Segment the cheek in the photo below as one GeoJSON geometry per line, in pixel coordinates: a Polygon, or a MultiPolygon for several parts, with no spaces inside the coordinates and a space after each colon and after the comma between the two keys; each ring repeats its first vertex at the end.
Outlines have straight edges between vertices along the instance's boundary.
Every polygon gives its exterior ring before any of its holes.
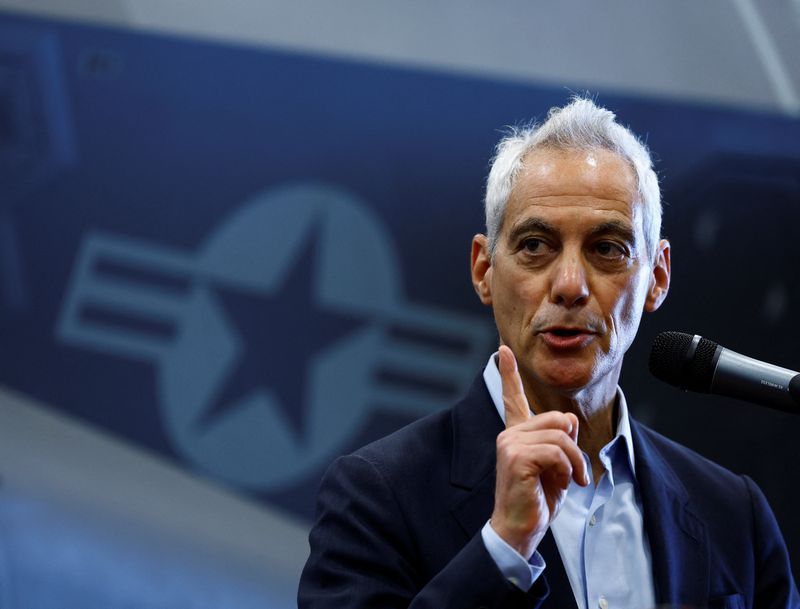
{"type": "Polygon", "coordinates": [[[525,308],[526,296],[524,291],[520,289],[519,285],[507,284],[502,291],[498,293],[498,297],[494,300],[495,314],[500,316],[506,323],[510,322],[516,324],[519,318],[525,314],[526,306],[525,308]]]}
{"type": "Polygon", "coordinates": [[[620,340],[629,343],[633,341],[633,336],[627,336],[636,333],[641,319],[646,297],[646,273],[640,272],[635,275],[628,277],[628,281],[622,281],[618,287],[621,296],[615,303],[613,316],[615,320],[616,334],[626,336],[619,336],[620,340]]]}
{"type": "Polygon", "coordinates": [[[496,274],[492,290],[494,315],[496,324],[508,340],[519,340],[527,334],[530,324],[538,309],[541,298],[541,289],[538,282],[524,273],[505,272],[496,274]]]}
{"type": "Polygon", "coordinates": [[[492,289],[495,305],[499,305],[507,313],[518,312],[525,309],[527,303],[531,302],[533,295],[533,282],[524,273],[516,272],[512,264],[498,269],[495,275],[492,289]]]}

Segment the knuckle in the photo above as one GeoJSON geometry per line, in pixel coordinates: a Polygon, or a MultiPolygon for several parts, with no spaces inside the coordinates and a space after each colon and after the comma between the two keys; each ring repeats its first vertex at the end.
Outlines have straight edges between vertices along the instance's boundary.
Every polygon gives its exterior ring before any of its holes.
{"type": "Polygon", "coordinates": [[[571,440],[570,436],[563,430],[559,429],[549,430],[547,437],[547,441],[551,443],[562,447],[566,447],[571,440]]]}
{"type": "Polygon", "coordinates": [[[518,450],[512,450],[507,451],[504,458],[501,462],[507,468],[512,469],[516,469],[520,462],[520,455],[518,450]]]}
{"type": "Polygon", "coordinates": [[[502,437],[498,437],[497,444],[497,454],[499,458],[510,459],[517,453],[515,443],[507,434],[502,437]]]}
{"type": "Polygon", "coordinates": [[[550,460],[554,460],[558,458],[560,451],[556,446],[550,444],[542,446],[542,450],[543,454],[549,458],[550,460]]]}
{"type": "Polygon", "coordinates": [[[505,430],[498,434],[496,441],[496,445],[499,452],[501,450],[506,450],[512,443],[511,433],[507,430],[505,430]]]}

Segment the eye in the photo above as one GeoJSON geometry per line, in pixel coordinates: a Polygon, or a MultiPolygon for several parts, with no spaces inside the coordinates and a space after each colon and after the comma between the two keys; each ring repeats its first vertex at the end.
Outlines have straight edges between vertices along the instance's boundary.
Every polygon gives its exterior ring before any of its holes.
{"type": "Polygon", "coordinates": [[[544,248],[544,242],[540,239],[531,239],[529,238],[522,242],[522,249],[531,254],[536,254],[534,253],[541,252],[544,248]]]}
{"type": "Polygon", "coordinates": [[[541,254],[545,252],[548,248],[546,243],[540,239],[536,238],[525,238],[521,244],[521,249],[526,252],[530,254],[541,254]]]}
{"type": "Polygon", "coordinates": [[[613,260],[620,259],[628,255],[627,249],[623,246],[614,242],[608,241],[602,241],[595,244],[594,249],[597,254],[603,258],[613,260]]]}

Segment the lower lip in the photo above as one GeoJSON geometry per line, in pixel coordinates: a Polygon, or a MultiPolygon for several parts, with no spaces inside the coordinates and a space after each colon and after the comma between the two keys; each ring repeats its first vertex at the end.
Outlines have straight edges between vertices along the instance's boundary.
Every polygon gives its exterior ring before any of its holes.
{"type": "Polygon", "coordinates": [[[540,334],[545,343],[550,347],[556,349],[575,349],[583,347],[587,345],[594,339],[595,335],[590,333],[581,333],[569,335],[561,335],[549,332],[545,332],[540,334]]]}

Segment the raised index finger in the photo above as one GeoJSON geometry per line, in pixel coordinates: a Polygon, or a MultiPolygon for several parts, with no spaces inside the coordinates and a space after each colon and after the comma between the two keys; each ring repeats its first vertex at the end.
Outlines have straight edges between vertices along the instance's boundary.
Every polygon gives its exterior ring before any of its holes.
{"type": "Polygon", "coordinates": [[[521,378],[519,374],[515,357],[512,351],[506,345],[501,345],[498,350],[499,362],[499,368],[502,384],[502,391],[505,414],[506,428],[519,424],[528,420],[530,416],[530,408],[522,387],[521,378]]]}

